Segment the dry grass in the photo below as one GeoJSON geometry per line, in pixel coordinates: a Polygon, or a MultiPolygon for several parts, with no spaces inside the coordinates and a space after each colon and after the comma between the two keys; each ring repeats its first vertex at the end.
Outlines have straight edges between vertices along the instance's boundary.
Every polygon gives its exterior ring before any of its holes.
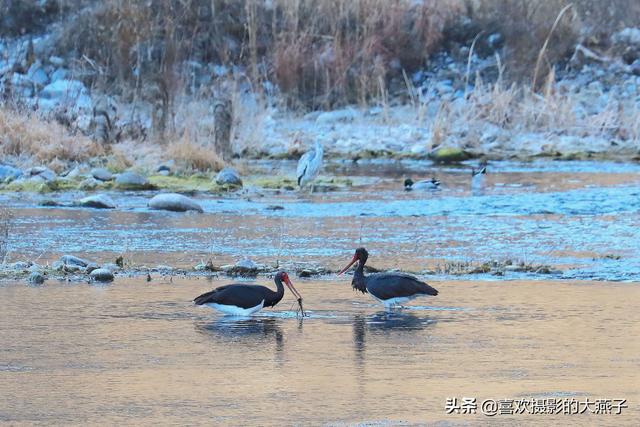
{"type": "Polygon", "coordinates": [[[531,133],[554,135],[570,135],[580,137],[599,137],[609,140],[640,141],[640,110],[632,103],[624,103],[612,97],[608,104],[595,113],[589,113],[585,106],[594,100],[579,93],[558,91],[554,75],[552,71],[539,92],[532,92],[529,85],[506,84],[500,79],[497,83],[485,84],[477,76],[475,90],[469,91],[467,102],[442,102],[437,114],[432,117],[424,116],[422,107],[418,106],[416,113],[417,121],[424,124],[432,131],[430,141],[435,145],[452,139],[470,149],[480,143],[481,134],[488,124],[507,131],[512,135],[531,133]]]}
{"type": "Polygon", "coordinates": [[[176,169],[181,172],[189,172],[198,171],[203,172],[218,171],[224,167],[224,163],[211,147],[206,147],[191,140],[188,131],[183,134],[181,138],[169,144],[167,148],[167,152],[168,158],[174,160],[176,164],[176,169]]]}
{"type": "Polygon", "coordinates": [[[152,0],[145,2],[122,0],[109,0],[84,10],[58,41],[61,52],[73,52],[78,61],[76,65],[91,85],[103,85],[112,90],[157,102],[170,102],[189,77],[179,64],[186,60],[246,66],[248,76],[256,88],[264,78],[277,82],[289,104],[316,107],[328,107],[338,103],[365,102],[377,93],[380,78],[387,79],[401,75],[402,69],[410,71],[422,66],[427,58],[439,45],[443,29],[451,15],[458,11],[461,0],[427,0],[420,2],[408,0],[276,0],[269,2],[253,0],[221,0],[215,1],[193,0],[152,0]]]}
{"type": "Polygon", "coordinates": [[[73,134],[65,127],[55,122],[46,121],[31,113],[14,111],[0,106],[0,153],[4,156],[29,157],[41,164],[48,164],[59,165],[63,162],[78,162],[85,161],[92,157],[105,154],[103,148],[96,142],[85,136],[73,134]]]}

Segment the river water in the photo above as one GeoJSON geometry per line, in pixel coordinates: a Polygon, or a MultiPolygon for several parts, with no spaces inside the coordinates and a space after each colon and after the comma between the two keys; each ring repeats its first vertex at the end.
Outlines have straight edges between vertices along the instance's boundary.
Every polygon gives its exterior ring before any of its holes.
{"type": "MultiPolygon", "coordinates": [[[[371,265],[414,270],[429,269],[448,262],[521,261],[548,265],[558,270],[550,274],[506,272],[503,276],[436,274],[422,277],[439,290],[439,296],[415,300],[408,309],[386,313],[374,300],[350,289],[350,277],[292,278],[304,298],[309,317],[298,318],[291,293],[276,307],[249,318],[225,317],[190,302],[200,293],[230,282],[230,278],[152,275],[152,281],[120,274],[112,284],[101,285],[50,280],[40,287],[9,280],[0,283],[0,423],[10,425],[355,425],[550,425],[638,425],[640,396],[639,277],[640,166],[629,164],[543,161],[526,164],[504,162],[492,164],[483,193],[471,193],[467,167],[435,169],[444,187],[439,192],[403,192],[401,183],[404,176],[431,177],[416,163],[333,164],[328,170],[337,175],[350,177],[355,185],[347,190],[309,194],[254,190],[224,197],[196,195],[206,214],[176,214],[146,210],[147,194],[114,194],[120,208],[114,211],[37,207],[42,195],[1,195],[2,202],[15,213],[10,242],[11,260],[36,259],[43,264],[67,252],[97,261],[110,261],[123,252],[134,264],[188,266],[207,259],[224,264],[248,255],[259,262],[312,261],[337,269],[347,264],[356,245],[368,246],[371,265]],[[582,415],[483,415],[479,404],[487,399],[584,401],[626,399],[620,415],[595,414],[589,406],[582,415]],[[446,414],[446,399],[476,398],[477,414],[446,414]]],[[[75,199],[79,194],[53,195],[62,201],[75,199]]],[[[293,166],[287,162],[275,165],[284,172],[293,166]]],[[[274,286],[267,277],[259,277],[258,283],[274,286]]]]}
{"type": "MultiPolygon", "coordinates": [[[[201,261],[211,259],[218,264],[233,262],[248,256],[259,262],[270,264],[286,261],[308,261],[339,269],[356,246],[366,246],[371,254],[370,264],[382,268],[398,267],[412,271],[430,270],[440,272],[447,263],[484,263],[489,261],[549,265],[554,272],[551,278],[640,281],[640,165],[619,163],[557,162],[547,160],[528,163],[498,162],[490,164],[484,191],[477,193],[470,192],[470,166],[432,168],[426,172],[421,162],[375,162],[359,165],[344,163],[331,165],[326,173],[351,179],[354,185],[340,191],[313,194],[250,189],[223,197],[203,194],[193,196],[204,206],[205,214],[197,215],[151,211],[145,207],[150,193],[111,193],[120,208],[112,211],[84,209],[37,207],[39,201],[53,198],[63,202],[79,198],[83,194],[41,195],[0,195],[0,201],[14,210],[16,218],[10,238],[13,259],[49,261],[64,253],[73,253],[100,262],[111,262],[122,253],[135,264],[192,267],[201,261]],[[443,183],[440,191],[403,192],[402,177],[425,178],[436,175],[443,183]]],[[[292,162],[266,163],[262,165],[264,172],[290,174],[295,167],[292,162]]],[[[503,278],[523,278],[514,273],[503,278]]]]}

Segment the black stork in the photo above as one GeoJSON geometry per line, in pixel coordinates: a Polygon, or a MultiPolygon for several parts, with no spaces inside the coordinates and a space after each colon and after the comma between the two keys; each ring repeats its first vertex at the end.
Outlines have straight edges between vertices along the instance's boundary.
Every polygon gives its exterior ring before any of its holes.
{"type": "Polygon", "coordinates": [[[434,288],[411,275],[402,273],[378,273],[365,276],[364,271],[364,266],[368,258],[368,253],[366,249],[362,247],[356,250],[352,260],[345,268],[337,274],[340,275],[347,271],[354,263],[358,262],[352,281],[352,288],[363,293],[368,293],[377,300],[383,303],[387,309],[394,305],[398,305],[411,300],[419,296],[426,295],[434,296],[438,295],[438,291],[434,288]]]}
{"type": "Polygon", "coordinates": [[[302,298],[291,282],[286,272],[280,271],[275,275],[274,281],[278,290],[274,291],[264,286],[248,284],[232,284],[219,287],[209,292],[203,294],[194,299],[195,305],[205,305],[227,314],[238,316],[248,316],[259,311],[265,307],[272,307],[278,304],[282,299],[284,295],[283,281],[297,299],[300,306],[302,309],[302,298]]]}

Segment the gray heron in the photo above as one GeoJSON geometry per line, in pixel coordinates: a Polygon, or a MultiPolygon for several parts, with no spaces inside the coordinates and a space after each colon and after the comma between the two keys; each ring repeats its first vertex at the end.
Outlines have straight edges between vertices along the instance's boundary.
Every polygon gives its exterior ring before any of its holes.
{"type": "Polygon", "coordinates": [[[297,182],[300,188],[313,181],[318,176],[323,164],[323,147],[317,140],[315,143],[315,147],[303,154],[298,162],[297,169],[297,182]]]}

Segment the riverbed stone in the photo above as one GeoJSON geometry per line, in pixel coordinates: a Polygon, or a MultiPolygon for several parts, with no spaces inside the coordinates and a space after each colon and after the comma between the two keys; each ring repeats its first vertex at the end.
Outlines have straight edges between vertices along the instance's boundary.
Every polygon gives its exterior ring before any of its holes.
{"type": "Polygon", "coordinates": [[[216,183],[219,185],[225,185],[238,186],[242,187],[243,183],[241,178],[238,172],[234,168],[226,167],[217,174],[216,179],[216,183]]]}
{"type": "Polygon", "coordinates": [[[175,193],[163,193],[155,196],[148,202],[148,206],[152,209],[173,211],[178,212],[195,211],[203,213],[202,207],[194,200],[186,196],[175,193]]]}
{"type": "Polygon", "coordinates": [[[104,168],[95,168],[91,170],[91,174],[96,180],[105,181],[109,181],[113,179],[114,177],[112,173],[108,170],[104,168]]]}
{"type": "Polygon", "coordinates": [[[44,275],[39,272],[35,271],[30,274],[28,278],[28,282],[31,284],[39,285],[44,283],[46,279],[44,275]]]}
{"type": "Polygon", "coordinates": [[[80,190],[93,190],[98,187],[99,183],[101,182],[92,177],[89,177],[80,182],[79,187],[80,190]]]}
{"type": "Polygon", "coordinates": [[[60,262],[62,262],[64,266],[75,266],[85,268],[89,265],[90,262],[88,261],[73,255],[70,255],[66,254],[68,255],[64,255],[60,258],[60,262]]]}
{"type": "Polygon", "coordinates": [[[19,169],[9,165],[0,164],[0,181],[6,181],[8,182],[16,179],[22,176],[22,171],[19,169]]]}
{"type": "Polygon", "coordinates": [[[53,171],[46,167],[40,166],[36,166],[38,167],[33,167],[26,170],[25,175],[32,177],[37,177],[41,178],[45,181],[51,181],[56,179],[57,175],[53,171]]]}
{"type": "Polygon", "coordinates": [[[92,271],[91,270],[90,277],[94,280],[100,282],[110,282],[114,280],[114,275],[109,269],[99,268],[92,271]]]}
{"type": "Polygon", "coordinates": [[[153,188],[146,177],[134,172],[129,171],[120,174],[116,177],[115,181],[116,187],[125,190],[144,190],[153,188]]]}
{"type": "Polygon", "coordinates": [[[456,147],[439,147],[429,153],[429,158],[438,163],[449,163],[460,162],[466,160],[472,157],[466,151],[460,148],[456,147]]]}
{"type": "Polygon", "coordinates": [[[116,206],[114,201],[108,195],[104,194],[94,194],[81,199],[77,203],[78,205],[84,207],[100,209],[114,209],[116,206]]]}

